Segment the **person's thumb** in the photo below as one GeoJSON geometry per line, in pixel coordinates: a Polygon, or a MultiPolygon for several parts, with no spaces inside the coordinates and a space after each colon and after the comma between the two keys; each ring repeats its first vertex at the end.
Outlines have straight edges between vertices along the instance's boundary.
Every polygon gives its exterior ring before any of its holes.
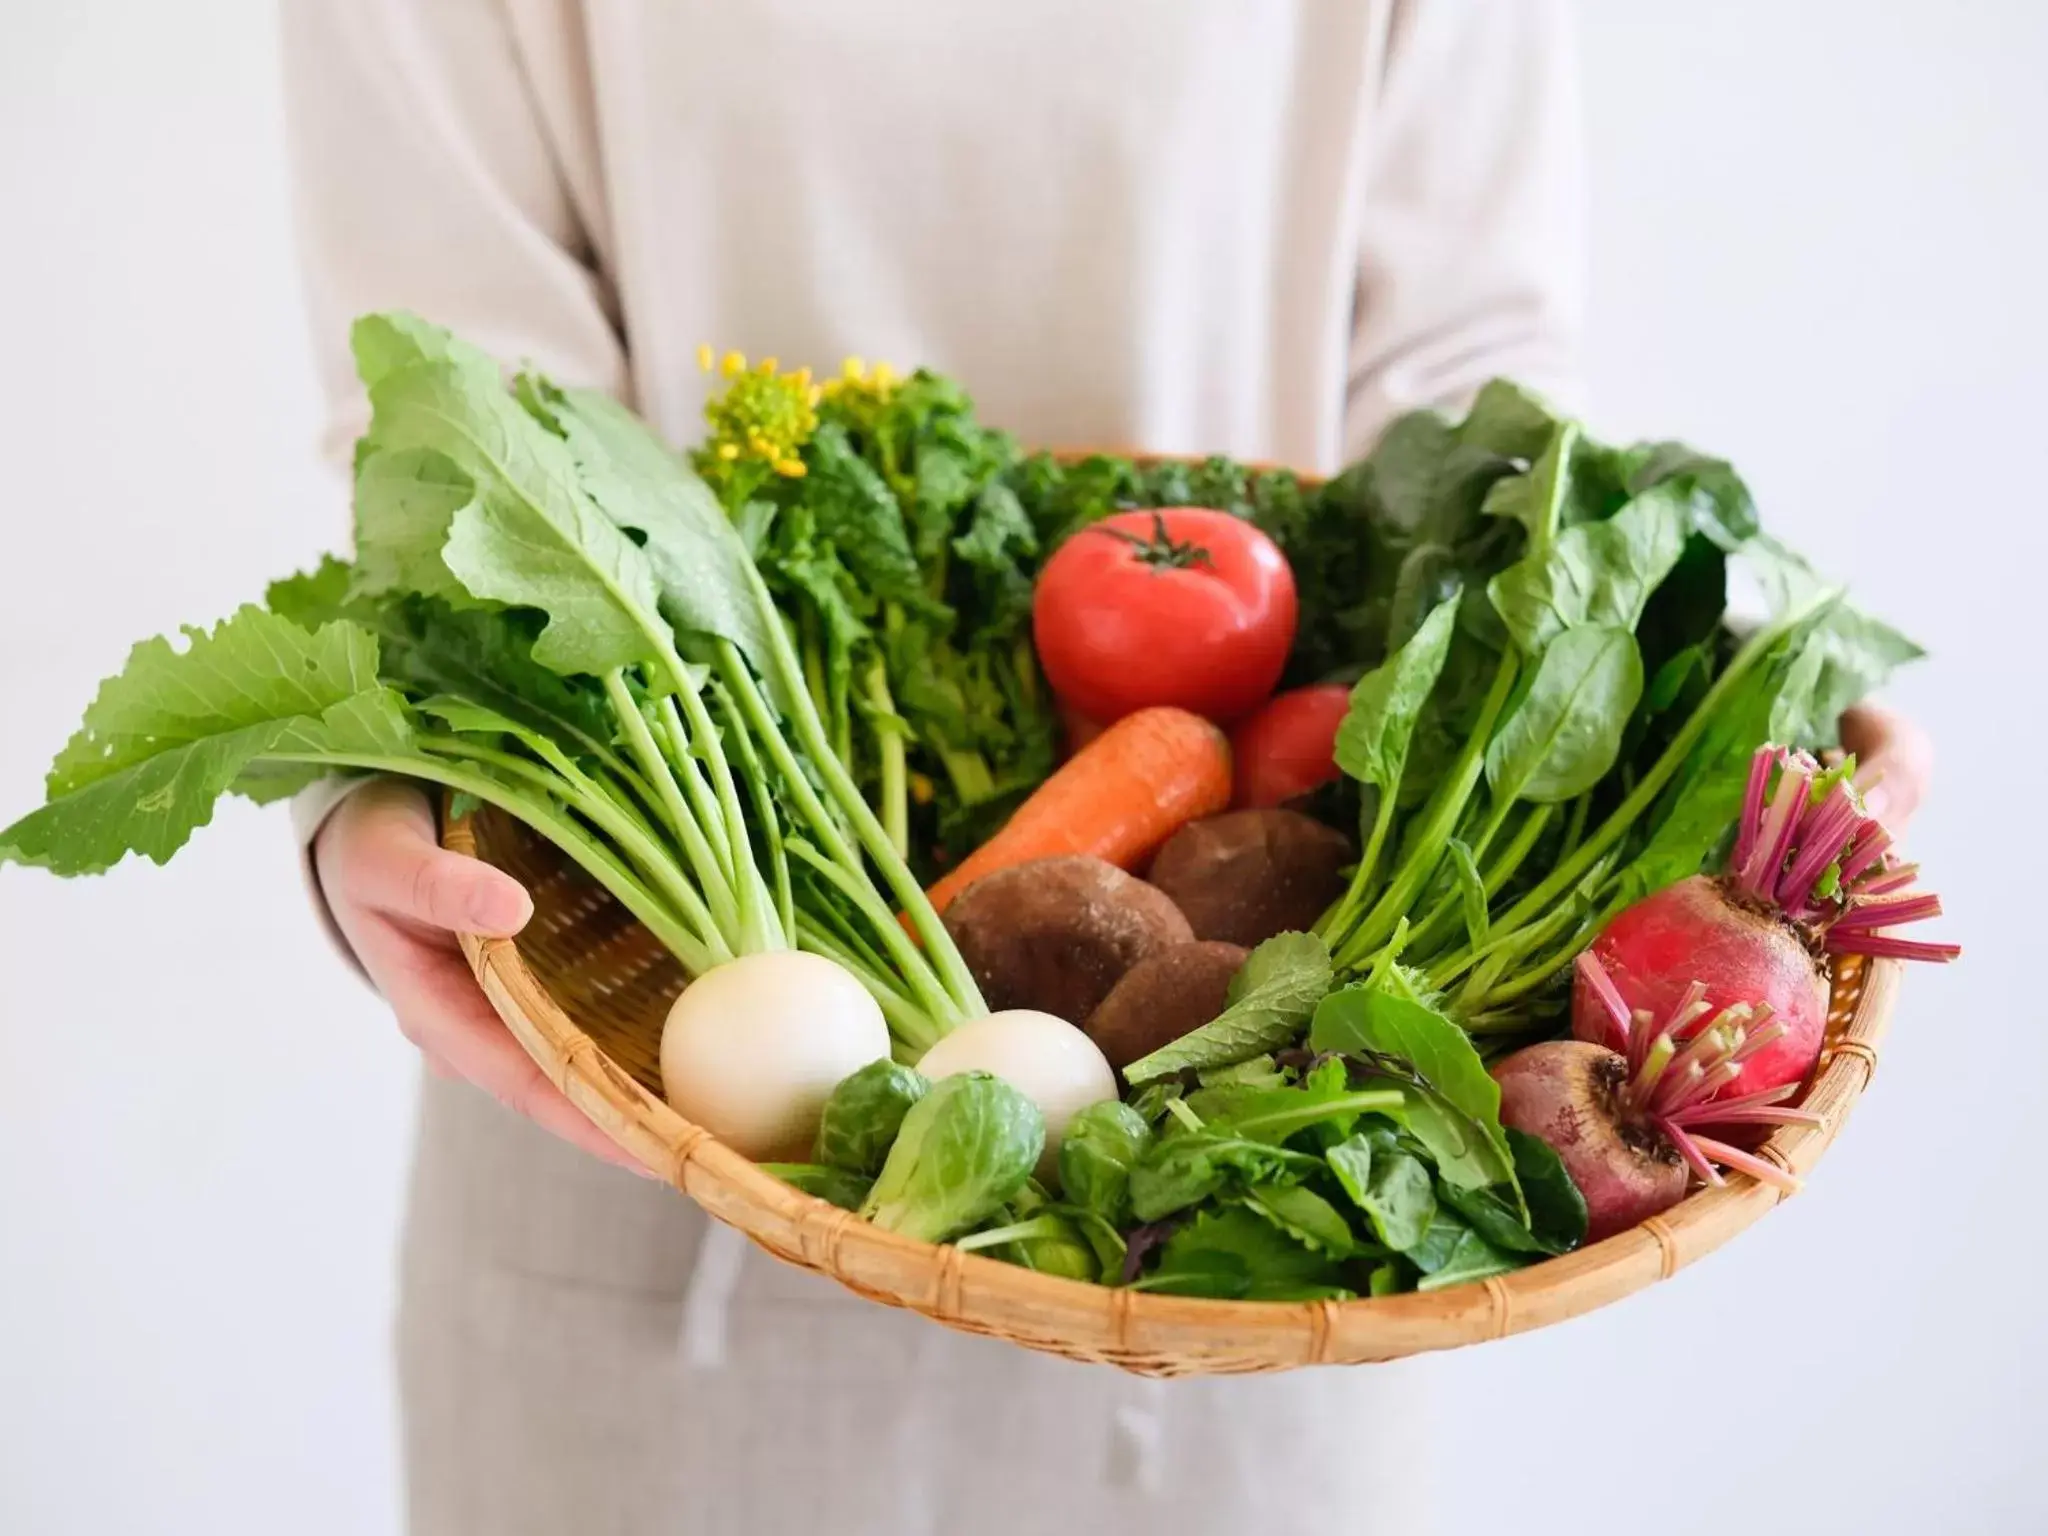
{"type": "Polygon", "coordinates": [[[323,835],[322,881],[332,896],[390,916],[437,929],[506,938],[520,931],[533,915],[532,899],[517,881],[497,868],[440,847],[430,803],[418,789],[397,782],[381,782],[359,789],[338,808],[323,835]]]}

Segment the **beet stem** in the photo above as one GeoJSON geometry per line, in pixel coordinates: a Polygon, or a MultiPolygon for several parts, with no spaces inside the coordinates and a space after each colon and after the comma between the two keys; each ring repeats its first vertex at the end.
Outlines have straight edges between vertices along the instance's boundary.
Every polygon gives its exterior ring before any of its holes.
{"type": "Polygon", "coordinates": [[[1693,1142],[1699,1152],[1729,1168],[1744,1173],[1761,1183],[1778,1189],[1787,1194],[1797,1193],[1801,1186],[1800,1179],[1775,1164],[1737,1148],[1709,1138],[1696,1137],[1693,1142]]]}
{"type": "Polygon", "coordinates": [[[1719,1172],[1706,1157],[1687,1132],[1667,1118],[1659,1117],[1652,1121],[1656,1129],[1669,1143],[1702,1182],[1714,1187],[1721,1187],[1725,1182],[1719,1172]]]}

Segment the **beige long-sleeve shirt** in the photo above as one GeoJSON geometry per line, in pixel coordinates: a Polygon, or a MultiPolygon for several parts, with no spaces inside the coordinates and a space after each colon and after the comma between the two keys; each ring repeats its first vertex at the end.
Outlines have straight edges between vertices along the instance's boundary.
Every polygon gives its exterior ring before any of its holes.
{"type": "Polygon", "coordinates": [[[706,385],[694,362],[700,342],[831,368],[847,354],[942,369],[963,379],[986,415],[1034,443],[1234,454],[1319,469],[1365,448],[1391,413],[1419,404],[1456,405],[1494,373],[1570,392],[1580,269],[1576,124],[1565,15],[1551,0],[1035,0],[993,6],[938,0],[300,0],[286,9],[293,143],[315,336],[335,410],[329,449],[340,462],[363,416],[344,346],[349,319],[371,308],[407,306],[501,353],[628,394],[673,439],[693,437],[706,385]]]}
{"type": "MultiPolygon", "coordinates": [[[[957,375],[990,419],[1035,444],[1223,453],[1323,469],[1366,448],[1390,415],[1419,403],[1456,407],[1496,373],[1571,397],[1580,267],[1576,127],[1567,20],[1557,0],[288,0],[283,40],[309,302],[333,408],[327,450],[342,464],[365,411],[344,344],[353,315],[403,306],[564,379],[618,390],[675,441],[694,438],[706,385],[694,359],[700,342],[827,369],[848,353],[957,375]]],[[[943,1334],[746,1255],[668,1192],[608,1173],[451,1085],[426,1084],[400,1336],[413,1529],[424,1536],[565,1529],[1006,1533],[1069,1528],[1217,1532],[1419,1531],[1412,1391],[1378,1368],[1265,1382],[1141,1383],[943,1334]],[[660,1347],[674,1288],[688,1271],[680,1348],[660,1347]]],[[[309,829],[332,800],[301,806],[309,829]]]]}

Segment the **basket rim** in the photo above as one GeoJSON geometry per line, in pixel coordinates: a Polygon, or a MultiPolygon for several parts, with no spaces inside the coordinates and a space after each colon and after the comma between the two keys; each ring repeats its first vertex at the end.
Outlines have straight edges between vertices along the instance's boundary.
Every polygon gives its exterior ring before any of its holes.
{"type": "MultiPolygon", "coordinates": [[[[1696,1190],[1668,1211],[1593,1245],[1510,1272],[1438,1291],[1342,1301],[1274,1302],[1181,1297],[1067,1279],[888,1232],[780,1180],[685,1118],[616,1063],[579,1027],[522,957],[516,940],[461,935],[461,948],[498,1013],[550,1080],[620,1146],[718,1218],[784,1261],[827,1273],[869,1299],[916,1310],[941,1322],[1147,1373],[1257,1369],[1381,1360],[1499,1338],[1579,1316],[1669,1277],[1745,1229],[1786,1196],[1738,1173],[1722,1187],[1696,1190]],[[1029,1320],[1022,1336],[1009,1325],[1029,1320]]],[[[1816,1165],[1870,1080],[1904,968],[1896,959],[1845,964],[1837,973],[1833,1005],[1853,989],[1854,1007],[1846,1029],[1830,1038],[1801,1103],[1821,1115],[1821,1124],[1780,1127],[1758,1153],[1801,1179],[1816,1165]]],[[[450,819],[443,840],[456,852],[480,856],[472,817],[450,819]]]]}

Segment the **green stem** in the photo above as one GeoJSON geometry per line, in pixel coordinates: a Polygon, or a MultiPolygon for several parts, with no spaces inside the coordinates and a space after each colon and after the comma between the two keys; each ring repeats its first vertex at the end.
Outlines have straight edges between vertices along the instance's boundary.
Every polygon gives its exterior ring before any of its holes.
{"type": "Polygon", "coordinates": [[[731,947],[709,908],[673,859],[650,834],[638,818],[608,797],[597,785],[565,763],[556,766],[563,772],[560,780],[522,758],[454,737],[422,736],[419,743],[431,752],[482,762],[514,776],[544,794],[557,795],[620,846],[635,866],[697,931],[707,950],[720,960],[732,958],[731,947]]]}
{"type": "Polygon", "coordinates": [[[1756,632],[1737,654],[1644,777],[1593,834],[1566,856],[1545,880],[1516,903],[1501,919],[1502,928],[1518,927],[1574,886],[1653,803],[1682,764],[1729,694],[1783,638],[1817,612],[1839,599],[1839,592],[1828,591],[1756,632]]]}
{"type": "MultiPolygon", "coordinates": [[[[972,976],[921,886],[890,844],[887,834],[838,760],[832,755],[815,712],[799,706],[801,675],[793,652],[780,625],[770,627],[770,660],[778,686],[792,701],[791,715],[800,744],[815,764],[826,788],[909,920],[952,997],[956,1011],[941,1026],[986,1013],[987,1007],[972,976]]],[[[782,774],[794,777],[800,806],[816,826],[844,849],[837,822],[827,815],[794,763],[793,755],[770,720],[765,734],[756,726],[782,774]]],[[[730,684],[749,716],[766,716],[766,707],[740,653],[727,641],[719,641],[719,653],[730,684]]],[[[759,603],[770,601],[757,572],[748,571],[759,603]]],[[[861,867],[848,848],[843,864],[856,871],[861,867]]],[[[827,844],[827,851],[839,860],[840,851],[827,844]]]]}
{"type": "Polygon", "coordinates": [[[880,795],[884,830],[899,859],[909,857],[909,806],[906,750],[902,730],[895,720],[895,710],[883,659],[879,654],[871,662],[865,678],[869,705],[877,712],[873,721],[880,759],[880,795]]]}
{"type": "Polygon", "coordinates": [[[426,756],[389,757],[373,754],[281,753],[265,755],[272,761],[331,767],[346,767],[432,782],[492,805],[517,818],[558,847],[603,886],[666,946],[690,975],[700,974],[717,962],[699,938],[681,923],[677,916],[613,856],[567,818],[520,795],[499,781],[426,756]]]}
{"type": "Polygon", "coordinates": [[[1370,911],[1340,957],[1340,965],[1377,949],[1435,870],[1484,768],[1485,750],[1497,718],[1513,687],[1518,664],[1511,652],[1502,656],[1479,718],[1458,757],[1430,803],[1425,820],[1414,836],[1413,850],[1370,911]]]}
{"type": "Polygon", "coordinates": [[[882,979],[880,975],[835,938],[807,920],[800,920],[796,930],[799,947],[833,961],[853,975],[877,1002],[890,1029],[893,1040],[909,1049],[914,1058],[935,1043],[938,1037],[925,1013],[882,979]]]}
{"type": "Polygon", "coordinates": [[[881,902],[870,884],[858,874],[849,872],[806,842],[791,840],[787,850],[839,892],[867,920],[874,937],[881,942],[898,974],[907,982],[933,1020],[946,1020],[952,1009],[952,1001],[887,905],[881,902]]]}
{"type": "Polygon", "coordinates": [[[615,671],[604,678],[605,688],[626,736],[627,744],[658,791],[672,828],[722,929],[738,926],[738,908],[725,873],[725,864],[706,837],[703,825],[712,821],[707,791],[691,759],[678,765],[684,776],[680,790],[675,773],[653,736],[620,671],[615,671]]]}

